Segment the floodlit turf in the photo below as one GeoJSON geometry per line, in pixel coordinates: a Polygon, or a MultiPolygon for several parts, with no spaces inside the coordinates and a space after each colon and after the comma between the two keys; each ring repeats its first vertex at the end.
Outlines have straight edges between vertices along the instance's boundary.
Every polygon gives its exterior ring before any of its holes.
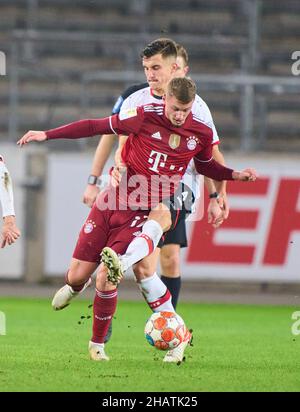
{"type": "Polygon", "coordinates": [[[71,306],[60,312],[54,312],[50,305],[50,300],[0,298],[0,310],[6,314],[6,336],[0,336],[0,391],[67,391],[128,392],[152,391],[165,392],[186,391],[190,392],[211,391],[300,391],[300,337],[291,334],[292,314],[298,308],[292,307],[192,304],[179,304],[178,313],[183,316],[188,326],[194,330],[194,346],[186,351],[186,361],[179,366],[175,364],[164,364],[162,360],[164,353],[154,349],[147,343],[143,335],[144,324],[150,313],[144,302],[120,302],[113,330],[113,339],[107,346],[107,353],[112,359],[108,362],[96,362],[89,360],[87,348],[91,327],[91,318],[80,319],[81,316],[89,316],[93,313],[88,301],[74,301],[71,306]]]}

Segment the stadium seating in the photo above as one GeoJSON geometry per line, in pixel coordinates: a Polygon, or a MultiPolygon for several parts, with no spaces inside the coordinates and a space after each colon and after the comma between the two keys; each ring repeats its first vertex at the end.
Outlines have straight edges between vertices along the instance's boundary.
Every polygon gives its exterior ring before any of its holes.
{"type": "MultiPolygon", "coordinates": [[[[117,81],[104,79],[86,83],[85,101],[82,97],[82,74],[113,70],[121,72],[131,70],[140,74],[139,52],[144,44],[156,37],[169,36],[182,43],[187,47],[190,57],[191,76],[206,73],[218,75],[247,73],[265,76],[291,76],[291,53],[299,48],[300,28],[300,3],[294,0],[279,2],[274,0],[264,1],[213,0],[161,1],[157,0],[129,1],[116,0],[87,2],[83,0],[26,0],[3,0],[0,6],[0,49],[7,54],[8,77],[0,79],[0,138],[7,138],[10,127],[10,139],[29,128],[45,128],[76,119],[85,115],[96,116],[109,114],[114,101],[122,90],[132,82],[123,77],[117,81]],[[16,73],[9,70],[17,64],[19,68],[16,82],[16,73]],[[251,7],[258,4],[256,21],[251,7]],[[257,32],[252,26],[257,21],[257,32]]],[[[250,149],[282,150],[286,145],[281,143],[283,134],[288,137],[292,150],[297,147],[300,128],[299,110],[300,104],[300,91],[276,86],[275,80],[274,87],[255,87],[253,133],[250,149]]],[[[209,104],[225,149],[240,148],[241,128],[241,88],[236,86],[219,89],[210,84],[198,84],[200,94],[209,104]]]]}

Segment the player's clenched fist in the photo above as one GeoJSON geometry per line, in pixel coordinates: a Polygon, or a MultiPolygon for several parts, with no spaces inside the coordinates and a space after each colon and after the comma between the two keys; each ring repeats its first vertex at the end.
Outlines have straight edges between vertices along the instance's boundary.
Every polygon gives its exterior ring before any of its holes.
{"type": "Polygon", "coordinates": [[[29,131],[17,142],[18,145],[23,146],[23,145],[33,141],[41,142],[47,140],[47,136],[45,132],[43,131],[31,131],[33,130],[29,131]]]}
{"type": "Polygon", "coordinates": [[[232,176],[234,180],[245,181],[254,181],[257,179],[258,175],[255,169],[249,168],[248,168],[240,172],[234,171],[232,174],[232,176]]]}

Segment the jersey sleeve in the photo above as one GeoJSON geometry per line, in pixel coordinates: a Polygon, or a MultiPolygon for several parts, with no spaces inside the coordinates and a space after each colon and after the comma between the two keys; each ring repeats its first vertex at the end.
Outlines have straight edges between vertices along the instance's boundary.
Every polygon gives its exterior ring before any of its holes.
{"type": "Polygon", "coordinates": [[[233,180],[232,174],[233,170],[222,165],[215,161],[212,156],[212,145],[210,145],[195,156],[194,155],[194,159],[195,167],[198,173],[218,181],[227,180],[233,180]]]}
{"type": "Polygon", "coordinates": [[[143,123],[144,119],[144,111],[143,107],[139,107],[135,108],[131,108],[127,110],[123,110],[117,115],[111,116],[110,124],[112,129],[115,134],[124,134],[126,135],[139,133],[143,123]]]}
{"type": "MultiPolygon", "coordinates": [[[[113,108],[112,113],[112,114],[116,114],[120,113],[121,110],[125,110],[132,107],[131,99],[129,99],[132,94],[139,90],[144,88],[148,86],[148,83],[141,83],[143,84],[139,84],[133,85],[127,88],[118,98],[113,108]]],[[[138,106],[135,103],[134,107],[138,106]]]]}
{"type": "Polygon", "coordinates": [[[143,122],[144,116],[144,112],[143,107],[140,107],[105,118],[99,119],[86,119],[75,122],[52,129],[45,132],[48,140],[57,139],[74,139],[90,137],[100,134],[125,134],[138,133],[143,122]]]}
{"type": "Polygon", "coordinates": [[[202,99],[197,94],[197,96],[195,100],[195,110],[194,114],[204,123],[212,129],[213,133],[213,137],[212,144],[218,144],[220,143],[219,138],[213,119],[209,108],[205,101],[202,99]]]}

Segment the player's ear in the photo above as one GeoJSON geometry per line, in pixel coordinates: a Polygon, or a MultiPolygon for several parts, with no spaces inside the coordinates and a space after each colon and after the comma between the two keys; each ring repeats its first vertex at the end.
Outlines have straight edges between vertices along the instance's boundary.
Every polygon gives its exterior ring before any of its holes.
{"type": "Polygon", "coordinates": [[[190,67],[189,69],[189,66],[185,66],[187,67],[184,67],[184,71],[185,77],[189,71],[190,67]]]}
{"type": "Polygon", "coordinates": [[[176,72],[179,68],[178,64],[175,62],[173,63],[172,64],[172,72],[173,74],[176,73],[176,72]]]}

